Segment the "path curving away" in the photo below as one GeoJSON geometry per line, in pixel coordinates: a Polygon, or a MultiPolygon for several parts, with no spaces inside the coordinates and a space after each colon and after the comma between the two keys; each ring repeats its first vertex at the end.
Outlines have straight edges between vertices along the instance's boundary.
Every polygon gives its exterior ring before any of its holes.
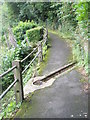
{"type": "Polygon", "coordinates": [[[49,34],[51,41],[51,45],[50,54],[47,65],[44,71],[43,70],[43,75],[50,73],[50,72],[55,70],[59,68],[68,63],[68,60],[71,54],[71,50],[69,46],[68,46],[64,40],[59,38],[58,35],[57,35],[50,33],[49,34]]]}
{"type": "MultiPolygon", "coordinates": [[[[21,108],[15,117],[16,118],[72,118],[70,117],[79,118],[83,118],[87,117],[88,107],[88,97],[82,90],[82,85],[80,82],[81,76],[76,70],[72,70],[72,71],[62,76],[57,78],[57,79],[53,84],[53,85],[47,88],[42,89],[34,92],[34,95],[29,99],[24,102],[21,108]]],[[[62,66],[68,62],[68,57],[70,56],[71,52],[71,51],[66,42],[61,39],[56,35],[51,33],[49,33],[51,40],[51,44],[52,46],[50,50],[50,56],[46,67],[44,71],[43,70],[43,75],[47,74],[52,71],[62,66]]]]}

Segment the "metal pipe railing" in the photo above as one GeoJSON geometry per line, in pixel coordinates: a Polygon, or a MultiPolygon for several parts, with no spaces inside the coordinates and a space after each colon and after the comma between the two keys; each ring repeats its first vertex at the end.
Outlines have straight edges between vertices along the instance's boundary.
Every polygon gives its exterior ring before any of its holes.
{"type": "Polygon", "coordinates": [[[7,93],[15,84],[18,80],[17,79],[4,91],[0,96],[0,101],[7,93]]]}
{"type": "Polygon", "coordinates": [[[21,60],[21,64],[23,62],[35,52],[38,47],[38,45],[35,49],[34,47],[34,50],[28,55],[23,59],[21,60]]]}
{"type": "Polygon", "coordinates": [[[11,68],[7,70],[7,71],[0,75],[0,78],[4,77],[5,75],[9,73],[17,67],[16,65],[11,68]]]}
{"type": "Polygon", "coordinates": [[[40,52],[39,51],[36,55],[28,65],[22,72],[22,74],[27,70],[34,61],[38,56],[40,52]]]}

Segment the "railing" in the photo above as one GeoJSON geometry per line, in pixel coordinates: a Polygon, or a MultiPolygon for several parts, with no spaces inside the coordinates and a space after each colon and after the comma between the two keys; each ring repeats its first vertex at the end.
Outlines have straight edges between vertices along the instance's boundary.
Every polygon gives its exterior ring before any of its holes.
{"type": "Polygon", "coordinates": [[[39,65],[41,61],[42,63],[43,58],[43,53],[42,55],[43,50],[42,52],[44,46],[46,43],[48,37],[48,33],[47,28],[43,37],[43,39],[41,42],[40,40],[36,48],[34,48],[32,52],[26,56],[23,60],[16,60],[12,62],[12,68],[11,68],[2,74],[0,76],[0,80],[2,78],[9,73],[13,71],[14,75],[14,82],[12,82],[12,83],[0,96],[0,100],[9,92],[12,87],[14,87],[16,102],[17,103],[22,102],[24,99],[23,84],[22,76],[31,65],[35,60],[38,56],[38,61],[39,65]],[[23,62],[28,58],[34,53],[36,52],[36,55],[35,56],[30,62],[24,70],[22,71],[21,67],[23,62]],[[37,52],[35,51],[39,51],[37,52]]]}

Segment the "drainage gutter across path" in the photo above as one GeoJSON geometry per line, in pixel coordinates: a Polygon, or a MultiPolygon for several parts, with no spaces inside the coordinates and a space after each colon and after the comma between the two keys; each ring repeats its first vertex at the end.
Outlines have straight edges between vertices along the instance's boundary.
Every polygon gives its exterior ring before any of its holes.
{"type": "MultiPolygon", "coordinates": [[[[28,97],[28,99],[24,101],[19,111],[16,115],[15,118],[87,118],[88,108],[88,95],[86,95],[82,89],[82,83],[79,81],[83,78],[82,77],[75,69],[66,74],[57,78],[52,85],[46,88],[39,90],[35,91],[31,98],[28,97]]],[[[69,62],[68,61],[69,56],[71,56],[71,50],[67,43],[56,35],[51,33],[49,33],[49,35],[51,39],[51,43],[50,54],[49,59],[47,65],[42,74],[43,75],[49,74],[49,73],[58,69],[69,62]]]]}

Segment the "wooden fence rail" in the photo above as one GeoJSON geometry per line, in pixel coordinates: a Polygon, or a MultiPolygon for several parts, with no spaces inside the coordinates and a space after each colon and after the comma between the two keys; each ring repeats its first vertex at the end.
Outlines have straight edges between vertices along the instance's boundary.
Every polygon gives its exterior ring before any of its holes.
{"type": "Polygon", "coordinates": [[[0,80],[2,78],[9,73],[13,71],[14,75],[14,82],[12,82],[10,86],[0,95],[0,99],[1,101],[3,97],[8,93],[10,89],[14,86],[14,89],[15,93],[16,103],[22,102],[24,100],[23,85],[22,74],[26,73],[25,72],[31,65],[35,60],[38,56],[38,61],[39,65],[41,61],[42,63],[43,58],[43,48],[47,41],[48,37],[48,33],[47,28],[43,37],[43,40],[38,42],[38,43],[37,47],[33,49],[34,50],[23,59],[21,60],[16,60],[12,61],[12,68],[11,68],[2,74],[0,76],[0,80]],[[35,57],[34,57],[23,71],[22,71],[21,67],[23,62],[33,54],[35,51],[36,53],[35,57]],[[36,52],[37,49],[38,52],[36,52]]]}

